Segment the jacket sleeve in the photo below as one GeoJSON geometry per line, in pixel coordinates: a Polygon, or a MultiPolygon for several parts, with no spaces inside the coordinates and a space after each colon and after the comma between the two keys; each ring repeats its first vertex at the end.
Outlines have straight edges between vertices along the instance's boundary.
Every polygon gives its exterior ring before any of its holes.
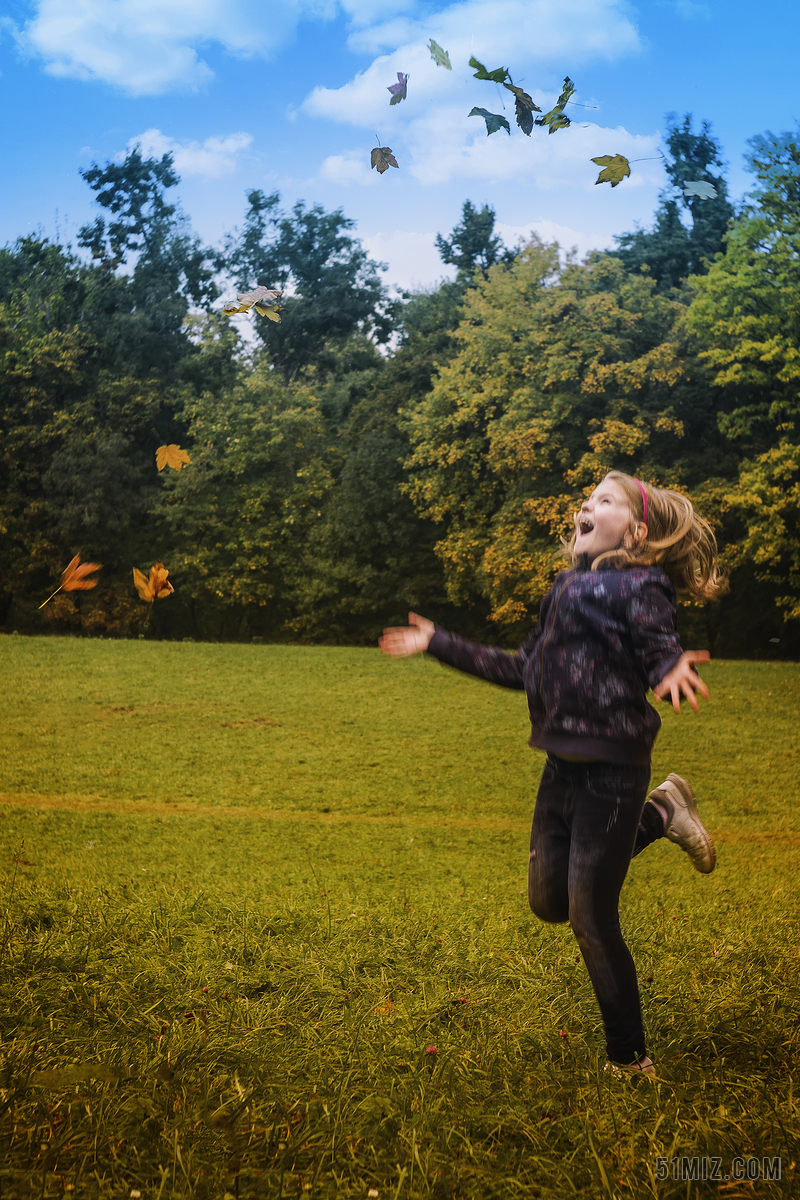
{"type": "Polygon", "coordinates": [[[437,627],[426,651],[444,664],[497,685],[518,690],[524,690],[523,673],[525,663],[532,652],[540,635],[541,622],[514,654],[469,641],[437,627]]]}
{"type": "Polygon", "coordinates": [[[677,600],[674,587],[666,576],[642,580],[633,590],[628,603],[628,620],[637,659],[651,688],[655,688],[675,665],[683,653],[677,630],[677,600]]]}

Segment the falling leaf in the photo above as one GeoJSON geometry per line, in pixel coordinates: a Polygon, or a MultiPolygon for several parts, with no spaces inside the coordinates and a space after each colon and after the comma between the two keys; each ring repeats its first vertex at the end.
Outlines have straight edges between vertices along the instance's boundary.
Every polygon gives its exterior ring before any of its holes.
{"type": "Polygon", "coordinates": [[[165,598],[174,592],[174,588],[167,578],[169,573],[160,561],[150,568],[149,577],[145,577],[138,569],[133,568],[133,578],[135,587],[141,599],[152,604],[158,598],[165,598]]]}
{"type": "Polygon", "coordinates": [[[39,606],[40,610],[61,590],[67,591],[78,590],[88,590],[94,588],[99,583],[97,579],[87,579],[86,576],[97,570],[101,569],[101,564],[89,563],[80,564],[80,555],[75,555],[62,574],[60,586],[39,606]]]}
{"type": "Polygon", "coordinates": [[[703,181],[689,181],[684,184],[683,191],[685,196],[696,196],[704,200],[716,198],[718,193],[715,187],[710,183],[703,181]]]}
{"type": "Polygon", "coordinates": [[[432,39],[431,39],[428,46],[432,58],[435,62],[437,66],[441,66],[448,70],[452,70],[449,54],[432,39]]]}
{"type": "Polygon", "coordinates": [[[563,109],[575,90],[573,83],[569,77],[565,77],[561,93],[554,107],[546,114],[535,120],[535,124],[542,127],[547,126],[550,134],[562,128],[567,128],[571,123],[570,119],[564,114],[563,109]]]}
{"type": "Polygon", "coordinates": [[[596,157],[591,160],[597,165],[603,168],[595,182],[596,184],[610,182],[612,187],[616,187],[623,179],[631,174],[629,162],[627,158],[619,153],[613,156],[607,155],[596,157]]]}
{"type": "Polygon", "coordinates": [[[575,89],[574,85],[568,75],[564,80],[564,86],[555,107],[562,110],[574,93],[575,89]]]}
{"type": "Polygon", "coordinates": [[[548,126],[550,135],[559,129],[570,127],[572,121],[563,113],[552,110],[551,112],[535,120],[536,126],[548,126]]]}
{"type": "Polygon", "coordinates": [[[542,111],[533,101],[530,95],[512,82],[505,82],[503,86],[515,95],[515,109],[516,121],[523,133],[530,137],[533,125],[533,113],[542,111]]]}
{"type": "Polygon", "coordinates": [[[184,465],[191,464],[191,459],[188,453],[176,444],[161,445],[156,452],[156,462],[158,471],[163,470],[165,466],[168,466],[179,472],[184,465]]]}
{"type": "Polygon", "coordinates": [[[377,147],[372,149],[371,156],[371,167],[377,169],[379,174],[383,174],[390,166],[398,168],[398,164],[390,147],[377,147]]]}
{"type": "Polygon", "coordinates": [[[471,116],[480,116],[486,121],[487,137],[501,128],[505,128],[510,136],[510,127],[508,121],[502,115],[494,114],[482,108],[474,107],[468,115],[471,116]]]}
{"type": "Polygon", "coordinates": [[[392,85],[387,88],[392,94],[390,105],[394,105],[407,98],[407,82],[410,75],[397,71],[398,83],[392,85]]]}
{"type": "Polygon", "coordinates": [[[506,68],[500,67],[490,72],[485,66],[473,57],[471,57],[468,64],[472,67],[477,68],[474,73],[474,78],[484,81],[488,81],[503,84],[508,76],[506,68]]]}
{"type": "Polygon", "coordinates": [[[248,312],[253,306],[262,315],[269,315],[266,308],[273,309],[281,294],[279,290],[271,289],[261,285],[251,291],[243,293],[237,293],[237,302],[227,302],[223,308],[223,312],[228,315],[248,312]]]}

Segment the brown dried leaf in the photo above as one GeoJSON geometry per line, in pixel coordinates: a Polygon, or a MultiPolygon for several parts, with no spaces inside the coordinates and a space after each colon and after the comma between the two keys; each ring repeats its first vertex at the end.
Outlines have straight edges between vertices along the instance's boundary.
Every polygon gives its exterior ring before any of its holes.
{"type": "Polygon", "coordinates": [[[376,169],[379,174],[383,174],[390,166],[400,169],[392,150],[388,147],[374,147],[371,153],[371,167],[376,169]]]}

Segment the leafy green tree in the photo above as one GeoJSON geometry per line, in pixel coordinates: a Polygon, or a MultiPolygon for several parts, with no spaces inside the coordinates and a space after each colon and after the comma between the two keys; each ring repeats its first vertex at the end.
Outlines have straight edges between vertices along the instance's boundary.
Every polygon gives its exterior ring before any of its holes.
{"type": "Polygon", "coordinates": [[[716,254],[724,251],[724,238],[730,221],[734,216],[734,208],[728,199],[727,184],[722,174],[712,174],[709,167],[722,165],[719,143],[710,134],[708,123],[704,121],[701,134],[692,133],[690,115],[685,115],[682,126],[669,116],[667,144],[671,156],[665,162],[669,185],[661,194],[654,227],[651,231],[638,230],[615,237],[618,249],[613,252],[631,272],[646,267],[662,292],[667,292],[689,276],[705,271],[704,261],[713,262],[716,254]],[[713,185],[717,193],[716,198],[706,199],[683,193],[686,182],[704,180],[713,185]],[[688,213],[692,223],[687,229],[680,212],[688,213]]]}
{"type": "Polygon", "coordinates": [[[183,337],[186,355],[167,386],[148,369],[136,376],[128,353],[120,353],[119,322],[132,314],[130,280],[117,276],[107,263],[84,263],[70,249],[29,237],[0,252],[0,332],[4,369],[0,381],[0,432],[3,444],[0,480],[4,598],[0,603],[0,618],[8,616],[14,601],[14,622],[65,621],[68,626],[129,633],[135,605],[128,603],[131,565],[148,557],[159,535],[151,514],[159,482],[153,453],[160,440],[179,440],[182,389],[216,389],[229,377],[236,335],[222,318],[213,354],[203,336],[183,337]],[[44,590],[75,551],[105,564],[100,586],[90,593],[59,597],[39,615],[33,597],[44,590]],[[180,369],[191,361],[193,372],[180,369]]]}
{"type": "MultiPolygon", "coordinates": [[[[455,619],[455,609],[447,595],[442,564],[434,549],[438,534],[434,522],[417,515],[406,490],[403,463],[411,451],[402,411],[432,389],[435,374],[458,351],[453,335],[461,316],[464,294],[474,281],[474,274],[463,272],[456,282],[444,282],[431,290],[405,295],[398,323],[398,345],[391,356],[355,361],[351,353],[340,356],[340,369],[319,392],[327,427],[334,481],[321,522],[314,529],[308,549],[309,563],[299,626],[305,638],[372,642],[384,626],[404,620],[409,609],[421,608],[443,623],[455,619]]],[[[460,628],[485,633],[484,612],[465,610],[459,612],[460,628]]]]}
{"type": "Polygon", "coordinates": [[[302,551],[319,519],[332,481],[326,460],[325,435],[319,400],[306,387],[286,388],[264,358],[250,371],[242,374],[232,391],[215,396],[207,392],[187,400],[185,413],[192,452],[192,465],[166,480],[161,510],[169,531],[170,563],[176,583],[187,597],[195,630],[200,636],[242,636],[247,633],[275,638],[290,637],[296,632],[298,590],[307,566],[302,551]]]}
{"type": "Polygon", "coordinates": [[[99,218],[79,231],[78,244],[89,250],[98,268],[93,306],[104,319],[101,337],[117,367],[139,376],[158,378],[165,384],[178,380],[180,362],[194,352],[184,324],[190,307],[207,309],[219,297],[212,254],[189,232],[184,217],[165,198],[165,192],[179,183],[170,154],[158,159],[143,159],[138,146],[120,163],[109,162],[102,168],[96,165],[80,172],[112,219],[99,218]],[[120,274],[121,265],[133,266],[129,274],[120,274]]]}
{"type": "Polygon", "coordinates": [[[496,266],[465,297],[462,321],[455,335],[459,353],[439,373],[431,391],[405,410],[411,446],[408,489],[419,515],[435,522],[441,530],[436,549],[443,562],[450,601],[469,605],[488,600],[496,626],[508,634],[529,621],[552,576],[558,534],[568,532],[571,513],[583,494],[610,468],[621,468],[657,481],[687,485],[704,478],[703,447],[723,440],[716,429],[716,415],[687,376],[678,341],[683,304],[655,293],[653,281],[641,274],[630,276],[615,257],[592,254],[585,264],[569,264],[559,272],[557,249],[534,238],[508,267],[496,266]]]}
{"type": "Polygon", "coordinates": [[[322,520],[314,526],[302,551],[306,565],[298,598],[297,630],[304,638],[325,641],[372,642],[384,626],[404,620],[409,609],[423,605],[437,616],[446,602],[441,566],[433,551],[435,532],[431,523],[419,519],[403,489],[404,475],[402,463],[409,450],[407,435],[402,431],[396,403],[404,391],[395,378],[393,359],[370,372],[359,372],[330,383],[318,392],[325,424],[332,485],[322,512],[322,520]]]}
{"type": "Polygon", "coordinates": [[[687,327],[697,339],[700,360],[706,364],[719,413],[719,427],[742,460],[738,483],[718,485],[721,509],[727,518],[728,556],[732,566],[752,566],[756,579],[770,585],[775,601],[788,622],[800,619],[800,269],[800,147],[784,138],[781,145],[763,144],[754,164],[760,183],[744,213],[729,232],[727,254],[706,275],[692,279],[696,294],[686,316],[687,327]]]}
{"type": "Polygon", "coordinates": [[[40,332],[59,330],[63,332],[78,325],[86,327],[89,319],[91,289],[96,272],[69,249],[53,243],[48,238],[21,237],[12,245],[0,249],[0,303],[11,304],[20,319],[25,321],[28,329],[40,332]]]}
{"type": "Polygon", "coordinates": [[[225,253],[217,259],[219,268],[233,274],[241,291],[260,285],[284,290],[280,325],[261,318],[255,327],[287,384],[313,366],[317,371],[336,369],[337,353],[359,332],[383,345],[392,333],[396,308],[379,276],[384,266],[370,259],[358,240],[349,234],[355,223],[338,210],[328,213],[319,204],[308,208],[299,201],[287,215],[278,209],[279,196],[255,190],[248,193],[249,207],[242,232],[228,240],[225,253]]]}
{"type": "Polygon", "coordinates": [[[457,280],[462,286],[472,284],[477,271],[485,280],[488,276],[489,268],[499,263],[507,264],[513,260],[515,253],[504,246],[501,237],[494,232],[495,210],[486,204],[479,210],[468,200],[463,203],[461,221],[454,228],[448,240],[437,233],[436,245],[442,259],[446,264],[455,266],[458,272],[457,280]]]}

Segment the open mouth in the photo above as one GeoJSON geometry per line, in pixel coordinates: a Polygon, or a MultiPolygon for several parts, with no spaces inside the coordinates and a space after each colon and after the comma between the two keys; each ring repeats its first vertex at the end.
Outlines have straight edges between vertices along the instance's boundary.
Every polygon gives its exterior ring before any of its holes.
{"type": "Polygon", "coordinates": [[[594,528],[594,522],[588,517],[583,516],[579,518],[578,525],[578,530],[580,535],[589,534],[594,528]]]}

